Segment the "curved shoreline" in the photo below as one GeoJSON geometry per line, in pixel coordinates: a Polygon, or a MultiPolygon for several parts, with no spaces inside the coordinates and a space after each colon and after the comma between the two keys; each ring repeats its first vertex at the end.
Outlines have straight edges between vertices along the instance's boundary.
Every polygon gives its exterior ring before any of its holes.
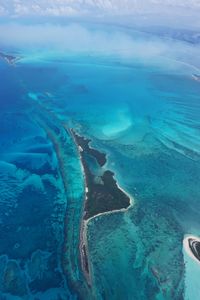
{"type": "Polygon", "coordinates": [[[192,235],[188,235],[184,237],[183,241],[183,245],[184,249],[190,258],[191,258],[200,265],[200,262],[196,257],[192,251],[190,247],[189,241],[190,239],[194,239],[196,241],[200,243],[200,238],[196,236],[192,235]]]}
{"type": "Polygon", "coordinates": [[[108,215],[114,213],[124,212],[128,211],[132,206],[133,208],[134,201],[132,197],[123,189],[117,184],[118,189],[120,189],[125,194],[129,197],[130,201],[130,203],[128,207],[126,208],[117,209],[104,212],[98,214],[89,218],[86,220],[85,221],[85,222],[89,222],[91,220],[101,216],[108,215]]]}
{"type": "MultiPolygon", "coordinates": [[[[89,263],[89,257],[88,240],[87,236],[88,232],[88,226],[90,222],[91,221],[99,217],[103,217],[104,216],[113,214],[118,213],[124,213],[128,211],[131,207],[133,207],[134,202],[132,197],[130,196],[129,195],[130,201],[130,205],[126,208],[119,209],[115,210],[108,211],[106,212],[100,213],[86,220],[82,219],[82,232],[83,230],[82,238],[82,242],[80,241],[81,243],[85,245],[86,253],[88,261],[89,263]]],[[[91,275],[91,270],[90,268],[89,284],[91,287],[92,282],[91,275]]],[[[118,184],[118,188],[128,195],[123,189],[119,187],[119,185],[118,184]]]]}

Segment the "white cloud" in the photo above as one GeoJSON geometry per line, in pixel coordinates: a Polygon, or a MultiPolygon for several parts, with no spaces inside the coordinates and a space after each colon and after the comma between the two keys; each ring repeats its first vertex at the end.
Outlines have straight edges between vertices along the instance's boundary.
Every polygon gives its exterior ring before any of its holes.
{"type": "Polygon", "coordinates": [[[118,30],[113,28],[109,30],[99,29],[92,27],[86,27],[75,24],[62,26],[60,25],[45,24],[39,25],[22,25],[15,23],[11,23],[9,24],[0,24],[0,36],[1,46],[9,47],[17,49],[23,53],[31,57],[35,55],[47,57],[57,55],[59,54],[59,57],[66,56],[67,53],[78,53],[99,55],[103,54],[103,56],[110,55],[115,57],[132,60],[140,60],[146,63],[156,63],[160,61],[167,61],[164,59],[168,58],[167,63],[170,67],[174,67],[174,60],[193,61],[196,56],[198,58],[200,49],[199,45],[194,46],[179,41],[162,39],[150,37],[147,38],[146,34],[128,34],[123,29],[118,30]]]}
{"type": "Polygon", "coordinates": [[[132,0],[27,0],[0,0],[0,13],[7,11],[9,15],[32,15],[36,14],[43,15],[63,16],[64,15],[68,16],[75,15],[92,14],[94,13],[98,15],[103,13],[112,15],[129,14],[133,14],[137,12],[143,13],[146,12],[160,11],[164,11],[171,8],[171,13],[173,14],[175,9],[187,9],[200,10],[200,0],[132,0]]]}
{"type": "Polygon", "coordinates": [[[0,16],[6,15],[7,13],[7,11],[4,6],[1,5],[0,8],[0,16]]]}

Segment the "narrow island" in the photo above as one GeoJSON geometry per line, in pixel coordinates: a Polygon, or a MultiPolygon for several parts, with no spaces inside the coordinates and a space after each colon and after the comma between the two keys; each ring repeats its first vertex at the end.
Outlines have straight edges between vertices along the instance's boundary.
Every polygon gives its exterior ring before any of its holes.
{"type": "Polygon", "coordinates": [[[90,144],[91,140],[81,136],[72,129],[69,130],[73,138],[79,152],[81,162],[85,178],[85,198],[83,210],[83,216],[81,225],[80,238],[80,253],[82,269],[85,276],[87,280],[88,285],[91,285],[90,269],[88,248],[87,241],[87,225],[90,220],[98,216],[122,211],[126,211],[132,204],[131,199],[118,185],[114,177],[114,173],[111,171],[106,169],[105,165],[107,161],[106,154],[101,152],[98,150],[91,147],[90,144]]]}
{"type": "Polygon", "coordinates": [[[15,65],[14,64],[18,59],[18,57],[11,55],[4,54],[3,52],[0,52],[0,58],[4,60],[9,64],[11,65],[15,65]]]}

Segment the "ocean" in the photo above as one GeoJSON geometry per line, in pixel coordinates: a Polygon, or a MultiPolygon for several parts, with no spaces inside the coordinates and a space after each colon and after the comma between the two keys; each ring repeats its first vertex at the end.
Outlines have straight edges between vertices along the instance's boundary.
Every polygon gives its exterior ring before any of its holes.
{"type": "Polygon", "coordinates": [[[1,299],[113,299],[148,300],[175,299],[196,300],[200,298],[198,284],[194,284],[200,271],[184,251],[183,246],[184,237],[190,234],[198,236],[200,231],[200,134],[200,83],[192,77],[193,69],[177,61],[173,63],[173,68],[166,63],[146,63],[128,58],[122,58],[91,54],[83,55],[74,54],[43,56],[25,53],[15,65],[10,65],[2,60],[0,64],[1,83],[0,88],[0,179],[0,291],[1,299]],[[91,147],[107,154],[106,168],[114,172],[118,185],[132,197],[133,205],[129,210],[99,216],[89,221],[87,235],[92,287],[88,286],[81,268],[79,247],[80,229],[85,197],[85,187],[84,176],[77,148],[72,137],[66,128],[73,128],[81,135],[91,139],[91,147]]]}

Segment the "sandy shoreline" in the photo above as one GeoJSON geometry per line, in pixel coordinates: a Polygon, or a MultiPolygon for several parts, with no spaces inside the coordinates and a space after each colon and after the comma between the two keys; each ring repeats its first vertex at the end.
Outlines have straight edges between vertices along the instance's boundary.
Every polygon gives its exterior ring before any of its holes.
{"type": "MultiPolygon", "coordinates": [[[[108,211],[106,212],[100,213],[86,220],[82,217],[82,226],[81,231],[82,233],[80,237],[80,250],[82,255],[84,255],[83,250],[84,245],[87,257],[89,269],[89,274],[88,274],[84,271],[87,281],[90,286],[92,285],[91,270],[89,256],[88,242],[87,235],[88,226],[90,221],[100,217],[117,213],[124,213],[128,211],[133,205],[134,202],[132,197],[125,192],[122,188],[121,189],[117,183],[118,188],[122,191],[129,197],[130,201],[130,205],[126,208],[119,209],[115,210],[108,211]]],[[[88,188],[89,187],[85,186],[85,200],[87,199],[87,194],[88,188]]],[[[82,256],[82,269],[84,266],[84,259],[82,256]]],[[[85,205],[85,201],[84,202],[85,205]]]]}
{"type": "Polygon", "coordinates": [[[87,230],[85,229],[84,218],[85,206],[85,202],[87,198],[87,194],[88,190],[86,178],[84,168],[83,166],[81,152],[84,150],[78,145],[77,144],[74,135],[71,129],[66,126],[64,126],[72,138],[77,148],[78,153],[81,164],[82,173],[84,178],[85,191],[83,204],[82,211],[81,223],[80,230],[80,237],[79,250],[80,254],[81,266],[83,273],[86,279],[88,285],[91,286],[91,282],[90,271],[88,272],[86,271],[85,266],[85,259],[87,259],[88,261],[88,265],[89,265],[87,240],[87,230]],[[84,248],[85,246],[85,250],[84,252],[84,248]]]}
{"type": "Polygon", "coordinates": [[[192,252],[189,245],[189,239],[193,239],[199,242],[200,242],[200,238],[196,236],[191,235],[187,235],[186,237],[185,235],[183,242],[183,246],[185,251],[188,255],[189,256],[200,265],[200,262],[195,256],[192,252]]]}
{"type": "Polygon", "coordinates": [[[85,206],[87,198],[87,194],[89,189],[87,183],[87,179],[85,174],[84,165],[81,153],[83,150],[77,143],[73,131],[66,126],[65,127],[68,132],[69,132],[73,139],[78,151],[79,157],[81,163],[81,167],[83,172],[85,187],[85,194],[84,198],[82,215],[80,231],[80,242],[79,247],[81,263],[82,270],[89,286],[93,285],[92,284],[91,271],[88,246],[87,231],[89,222],[94,219],[105,215],[108,215],[116,213],[123,213],[128,211],[133,205],[134,201],[132,197],[122,188],[119,186],[117,182],[116,183],[118,189],[122,191],[129,199],[130,203],[128,207],[126,208],[119,209],[103,212],[89,218],[90,219],[84,220],[85,208],[85,206]],[[86,271],[86,264],[88,269],[86,271]]]}
{"type": "Polygon", "coordinates": [[[118,209],[105,212],[101,213],[98,214],[84,221],[86,222],[87,222],[87,223],[93,219],[94,219],[100,216],[108,215],[114,213],[125,212],[129,210],[133,205],[134,201],[132,197],[123,189],[117,184],[118,189],[120,189],[125,194],[129,197],[130,201],[130,203],[128,207],[126,208],[118,209]]]}
{"type": "MultiPolygon", "coordinates": [[[[82,217],[82,234],[80,242],[80,245],[85,245],[86,253],[88,261],[88,266],[89,264],[89,254],[88,243],[87,234],[88,226],[90,221],[103,216],[118,213],[124,213],[128,211],[132,206],[133,208],[133,202],[134,204],[133,198],[128,195],[122,188],[121,189],[117,183],[118,188],[124,192],[125,194],[129,196],[130,200],[130,204],[127,208],[117,209],[119,210],[114,210],[106,212],[100,213],[86,220],[85,221],[82,217]]],[[[92,285],[91,270],[90,268],[89,277],[89,282],[88,282],[90,286],[92,285]]],[[[88,189],[87,187],[86,185],[86,189],[88,189]]]]}

